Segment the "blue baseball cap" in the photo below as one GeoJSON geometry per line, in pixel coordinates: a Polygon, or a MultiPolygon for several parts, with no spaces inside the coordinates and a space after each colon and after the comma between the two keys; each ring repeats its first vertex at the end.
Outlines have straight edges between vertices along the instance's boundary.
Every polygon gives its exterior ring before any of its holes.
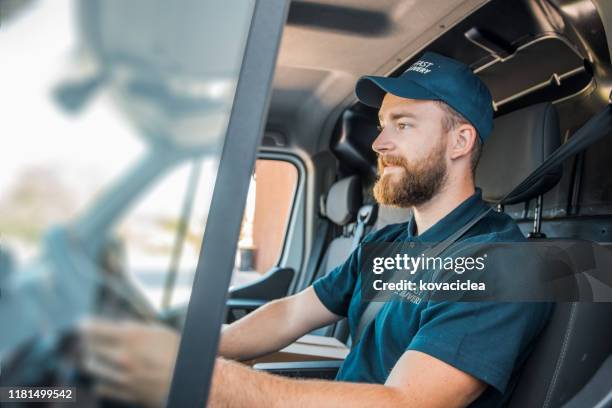
{"type": "Polygon", "coordinates": [[[362,76],[356,84],[356,96],[364,104],[379,109],[386,92],[400,97],[424,100],[440,100],[446,103],[466,118],[476,129],[482,142],[491,134],[493,126],[493,107],[491,95],[487,87],[471,70],[468,66],[460,62],[433,52],[427,52],[398,77],[362,76]]]}

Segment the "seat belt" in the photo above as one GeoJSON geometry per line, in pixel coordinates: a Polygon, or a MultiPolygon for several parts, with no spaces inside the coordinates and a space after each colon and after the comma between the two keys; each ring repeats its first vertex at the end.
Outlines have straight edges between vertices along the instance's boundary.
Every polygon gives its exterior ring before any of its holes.
{"type": "MultiPolygon", "coordinates": [[[[493,210],[493,207],[490,207],[473,218],[461,228],[450,236],[433,247],[430,248],[422,253],[426,257],[437,257],[450,246],[459,239],[472,227],[479,221],[493,210]]],[[[353,341],[353,344],[357,344],[361,338],[367,326],[373,321],[380,310],[386,302],[371,300],[361,316],[357,327],[353,341]]]]}
{"type": "MultiPolygon", "coordinates": [[[[603,110],[592,118],[578,130],[574,134],[571,138],[554,152],[539,166],[518,185],[507,194],[496,204],[475,217],[448,238],[425,252],[425,256],[436,257],[464,235],[469,229],[500,204],[530,187],[549,171],[562,163],[567,159],[581,152],[594,143],[606,136],[612,134],[612,107],[609,103],[603,110]]],[[[358,343],[367,327],[373,322],[381,308],[387,302],[379,301],[370,301],[360,318],[354,336],[353,345],[358,343]]]]}
{"type": "Polygon", "coordinates": [[[377,217],[378,209],[377,204],[372,204],[368,205],[365,205],[360,208],[357,215],[357,219],[351,248],[351,253],[358,248],[365,235],[366,230],[367,226],[374,224],[377,217]]]}
{"type": "Polygon", "coordinates": [[[561,164],[568,158],[581,152],[605,136],[612,134],[612,106],[607,104],[606,108],[592,118],[579,129],[574,134],[571,138],[554,152],[537,168],[509,193],[501,201],[508,199],[532,185],[546,173],[555,167],[561,164]]]}

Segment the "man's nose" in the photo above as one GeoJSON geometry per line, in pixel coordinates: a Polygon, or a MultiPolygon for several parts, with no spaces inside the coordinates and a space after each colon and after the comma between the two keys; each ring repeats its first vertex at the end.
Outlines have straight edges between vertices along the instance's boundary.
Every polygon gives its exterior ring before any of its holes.
{"type": "Polygon", "coordinates": [[[372,148],[376,153],[380,154],[384,154],[389,152],[393,149],[394,145],[386,131],[383,129],[376,138],[372,144],[372,148]]]}

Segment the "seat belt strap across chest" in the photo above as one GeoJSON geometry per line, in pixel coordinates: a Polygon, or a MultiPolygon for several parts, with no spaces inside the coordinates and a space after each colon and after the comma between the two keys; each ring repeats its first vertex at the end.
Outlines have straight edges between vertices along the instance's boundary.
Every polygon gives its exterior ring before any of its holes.
{"type": "MultiPolygon", "coordinates": [[[[437,257],[465,234],[468,230],[494,209],[489,208],[474,217],[460,229],[441,242],[425,251],[424,255],[427,257],[437,257]]],[[[386,303],[385,301],[370,301],[360,318],[352,344],[357,344],[361,338],[366,327],[373,321],[380,310],[386,303]]]]}

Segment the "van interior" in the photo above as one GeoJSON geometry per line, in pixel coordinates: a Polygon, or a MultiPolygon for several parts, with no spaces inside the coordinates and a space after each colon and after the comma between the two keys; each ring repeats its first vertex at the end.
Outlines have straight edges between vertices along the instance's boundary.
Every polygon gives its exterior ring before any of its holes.
{"type": "MultiPolygon", "coordinates": [[[[370,146],[378,134],[377,111],[358,102],[354,92],[355,83],[361,75],[400,76],[424,51],[433,51],[466,63],[491,90],[494,102],[494,132],[483,148],[476,174],[476,185],[482,189],[484,200],[514,218],[528,240],[581,240],[612,249],[612,133],[607,133],[558,162],[527,187],[508,197],[509,193],[572,140],[582,126],[609,107],[612,88],[612,2],[605,0],[378,0],[292,0],[287,18],[274,75],[269,111],[253,177],[257,182],[257,197],[245,213],[233,286],[228,291],[225,321],[229,324],[272,300],[301,291],[342,263],[369,232],[409,219],[411,210],[377,205],[371,193],[377,176],[376,157],[370,146]]],[[[526,363],[508,406],[577,407],[612,405],[612,303],[597,300],[611,298],[607,284],[590,279],[580,285],[581,301],[559,303],[526,363]]],[[[97,264],[125,296],[120,302],[110,293],[99,293],[99,307],[117,314],[157,320],[180,329],[185,321],[186,302],[178,301],[181,287],[190,287],[192,281],[181,276],[172,267],[163,277],[158,277],[163,308],[151,308],[142,287],[123,277],[125,267],[120,240],[110,234],[94,245],[97,264]]],[[[70,337],[47,349],[31,340],[3,363],[3,382],[36,384],[67,381],[68,375],[61,365],[48,363],[50,353],[57,360],[71,352],[70,337]]],[[[260,364],[254,368],[294,377],[333,378],[339,366],[338,360],[260,364]]],[[[100,213],[109,214],[109,202],[99,202],[70,225],[85,237],[106,222],[100,213]]],[[[335,338],[350,347],[351,337],[345,321],[311,333],[335,338]]],[[[151,165],[143,165],[133,172],[155,180],[162,173],[151,165]]],[[[127,177],[110,194],[120,195],[127,186],[138,185],[136,179],[127,177]]],[[[58,90],[60,103],[71,104],[74,88],[58,90]]],[[[187,231],[175,242],[202,242],[187,231]]],[[[195,178],[203,163],[195,160],[190,174],[195,178]]],[[[130,201],[113,200],[117,214],[130,201]]],[[[186,193],[184,204],[194,197],[186,193]]],[[[58,241],[63,231],[55,231],[58,241]]]]}

